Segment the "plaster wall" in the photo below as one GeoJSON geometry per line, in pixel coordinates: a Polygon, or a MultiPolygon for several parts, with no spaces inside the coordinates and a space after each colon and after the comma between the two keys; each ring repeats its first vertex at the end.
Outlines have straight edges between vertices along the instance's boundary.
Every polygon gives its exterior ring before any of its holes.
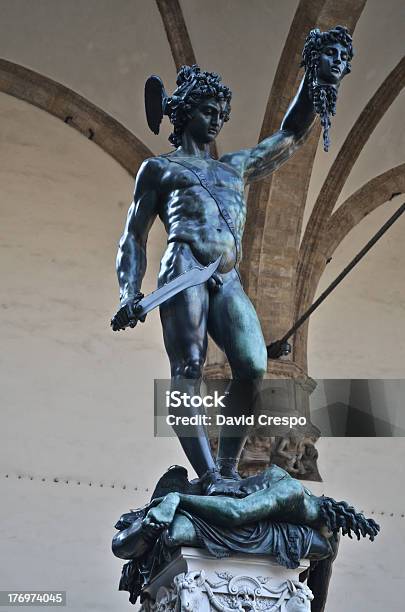
{"type": "MultiPolygon", "coordinates": [[[[309,326],[309,350],[308,369],[314,378],[404,378],[405,348],[404,319],[405,311],[403,273],[404,255],[402,246],[405,229],[405,218],[401,217],[318,309],[311,318],[309,326]]],[[[348,234],[336,250],[321,279],[316,298],[327,287],[398,208],[404,199],[398,197],[374,211],[348,234]]]]}
{"type": "MultiPolygon", "coordinates": [[[[157,311],[132,334],[112,334],[108,321],[118,305],[118,288],[115,272],[115,257],[133,187],[133,180],[100,149],[61,122],[24,103],[2,94],[0,98],[3,145],[1,149],[2,265],[2,412],[5,424],[0,454],[3,468],[24,471],[28,465],[42,472],[68,475],[72,472],[81,475],[84,465],[93,466],[98,476],[130,478],[135,459],[140,470],[153,462],[153,428],[150,404],[150,392],[154,377],[168,377],[168,371],[157,311]],[[138,452],[133,434],[139,443],[147,434],[150,454],[138,452]],[[125,454],[128,460],[127,472],[123,473],[122,459],[125,454]],[[83,408],[89,403],[94,407],[95,413],[83,408]],[[126,443],[122,436],[123,427],[129,435],[126,443]],[[38,455],[39,445],[46,453],[38,455]]],[[[159,258],[166,242],[157,222],[150,239],[152,246],[144,291],[154,290],[159,258]]]]}

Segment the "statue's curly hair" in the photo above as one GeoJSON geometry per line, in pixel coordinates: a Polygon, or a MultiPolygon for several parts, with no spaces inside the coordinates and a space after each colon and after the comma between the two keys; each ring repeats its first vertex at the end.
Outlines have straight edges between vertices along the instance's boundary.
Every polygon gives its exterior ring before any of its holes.
{"type": "Polygon", "coordinates": [[[302,55],[302,59],[301,66],[304,66],[312,80],[316,80],[316,72],[319,62],[319,58],[324,48],[329,45],[337,42],[343,45],[347,49],[348,57],[346,73],[351,72],[351,66],[350,62],[353,57],[353,51],[352,38],[347,28],[339,25],[325,32],[321,32],[318,28],[311,30],[306,39],[302,55]]]}
{"type": "Polygon", "coordinates": [[[225,114],[224,121],[228,121],[231,109],[230,102],[232,95],[231,90],[221,82],[221,76],[213,72],[201,71],[199,65],[195,64],[191,66],[182,66],[179,70],[176,81],[177,87],[172,96],[167,99],[165,111],[174,127],[174,129],[168,140],[176,147],[181,144],[181,137],[185,126],[190,117],[192,110],[199,105],[204,98],[209,98],[213,97],[218,100],[226,102],[225,114]]]}

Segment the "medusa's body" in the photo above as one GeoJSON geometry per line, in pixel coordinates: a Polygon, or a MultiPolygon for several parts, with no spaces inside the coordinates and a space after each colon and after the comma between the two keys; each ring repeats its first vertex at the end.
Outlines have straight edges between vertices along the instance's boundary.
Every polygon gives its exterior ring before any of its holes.
{"type": "Polygon", "coordinates": [[[198,541],[193,523],[193,516],[209,525],[228,532],[237,531],[245,526],[257,525],[266,520],[269,529],[272,523],[283,523],[309,528],[315,532],[311,534],[312,553],[318,555],[331,553],[325,537],[339,532],[351,536],[352,530],[358,538],[368,536],[373,540],[380,528],[372,519],[366,519],[362,514],[357,512],[345,502],[337,502],[331,498],[315,496],[297,480],[293,478],[277,466],[271,466],[259,476],[244,481],[244,487],[251,492],[241,499],[226,496],[206,496],[185,494],[174,491],[152,501],[152,505],[146,513],[146,518],[138,517],[136,522],[115,536],[112,549],[117,556],[127,559],[142,556],[150,545],[151,539],[156,538],[165,530],[166,544],[170,546],[187,545],[195,545],[198,541]]]}
{"type": "Polygon", "coordinates": [[[332,498],[314,495],[296,479],[277,466],[271,466],[261,474],[255,490],[242,498],[219,496],[210,497],[172,492],[159,501],[155,507],[149,509],[143,522],[144,527],[167,527],[172,523],[177,511],[182,510],[196,515],[210,523],[224,527],[231,528],[266,520],[307,526],[329,535],[336,534],[341,530],[344,536],[354,532],[357,538],[369,536],[372,541],[379,531],[379,527],[373,519],[366,519],[363,514],[358,512],[346,502],[337,502],[332,498]]]}

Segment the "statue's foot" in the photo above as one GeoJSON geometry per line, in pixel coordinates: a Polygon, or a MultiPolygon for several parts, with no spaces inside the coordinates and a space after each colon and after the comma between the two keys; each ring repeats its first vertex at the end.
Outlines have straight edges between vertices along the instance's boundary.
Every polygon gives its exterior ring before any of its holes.
{"type": "Polygon", "coordinates": [[[208,486],[205,492],[205,495],[212,496],[216,495],[221,496],[229,496],[233,497],[242,498],[246,496],[246,493],[240,489],[239,485],[239,481],[224,479],[223,478],[220,482],[214,483],[208,486]]]}
{"type": "Polygon", "coordinates": [[[162,529],[168,527],[174,519],[175,513],[180,501],[180,497],[178,493],[173,492],[166,495],[158,505],[150,509],[142,523],[145,528],[158,528],[162,529]]]}
{"type": "Polygon", "coordinates": [[[203,495],[220,495],[238,497],[244,497],[247,495],[240,490],[240,482],[239,480],[223,478],[219,470],[216,468],[207,471],[200,479],[201,490],[203,495]]]}
{"type": "Polygon", "coordinates": [[[216,462],[222,478],[228,480],[241,481],[242,479],[237,470],[238,460],[231,458],[217,458],[216,462]]]}

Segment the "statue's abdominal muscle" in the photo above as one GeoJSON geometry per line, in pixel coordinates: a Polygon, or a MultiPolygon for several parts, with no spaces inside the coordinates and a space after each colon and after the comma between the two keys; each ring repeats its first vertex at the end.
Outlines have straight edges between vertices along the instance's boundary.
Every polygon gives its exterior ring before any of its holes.
{"type": "Polygon", "coordinates": [[[246,204],[242,193],[229,189],[216,189],[221,198],[221,206],[229,213],[235,228],[238,248],[235,244],[235,239],[213,198],[201,187],[197,185],[172,192],[165,207],[163,218],[170,242],[176,240],[186,242],[190,245],[194,256],[201,264],[206,265],[222,255],[222,259],[219,271],[223,273],[228,272],[236,264],[236,255],[240,261],[241,249],[240,245],[246,213],[246,204]]]}

